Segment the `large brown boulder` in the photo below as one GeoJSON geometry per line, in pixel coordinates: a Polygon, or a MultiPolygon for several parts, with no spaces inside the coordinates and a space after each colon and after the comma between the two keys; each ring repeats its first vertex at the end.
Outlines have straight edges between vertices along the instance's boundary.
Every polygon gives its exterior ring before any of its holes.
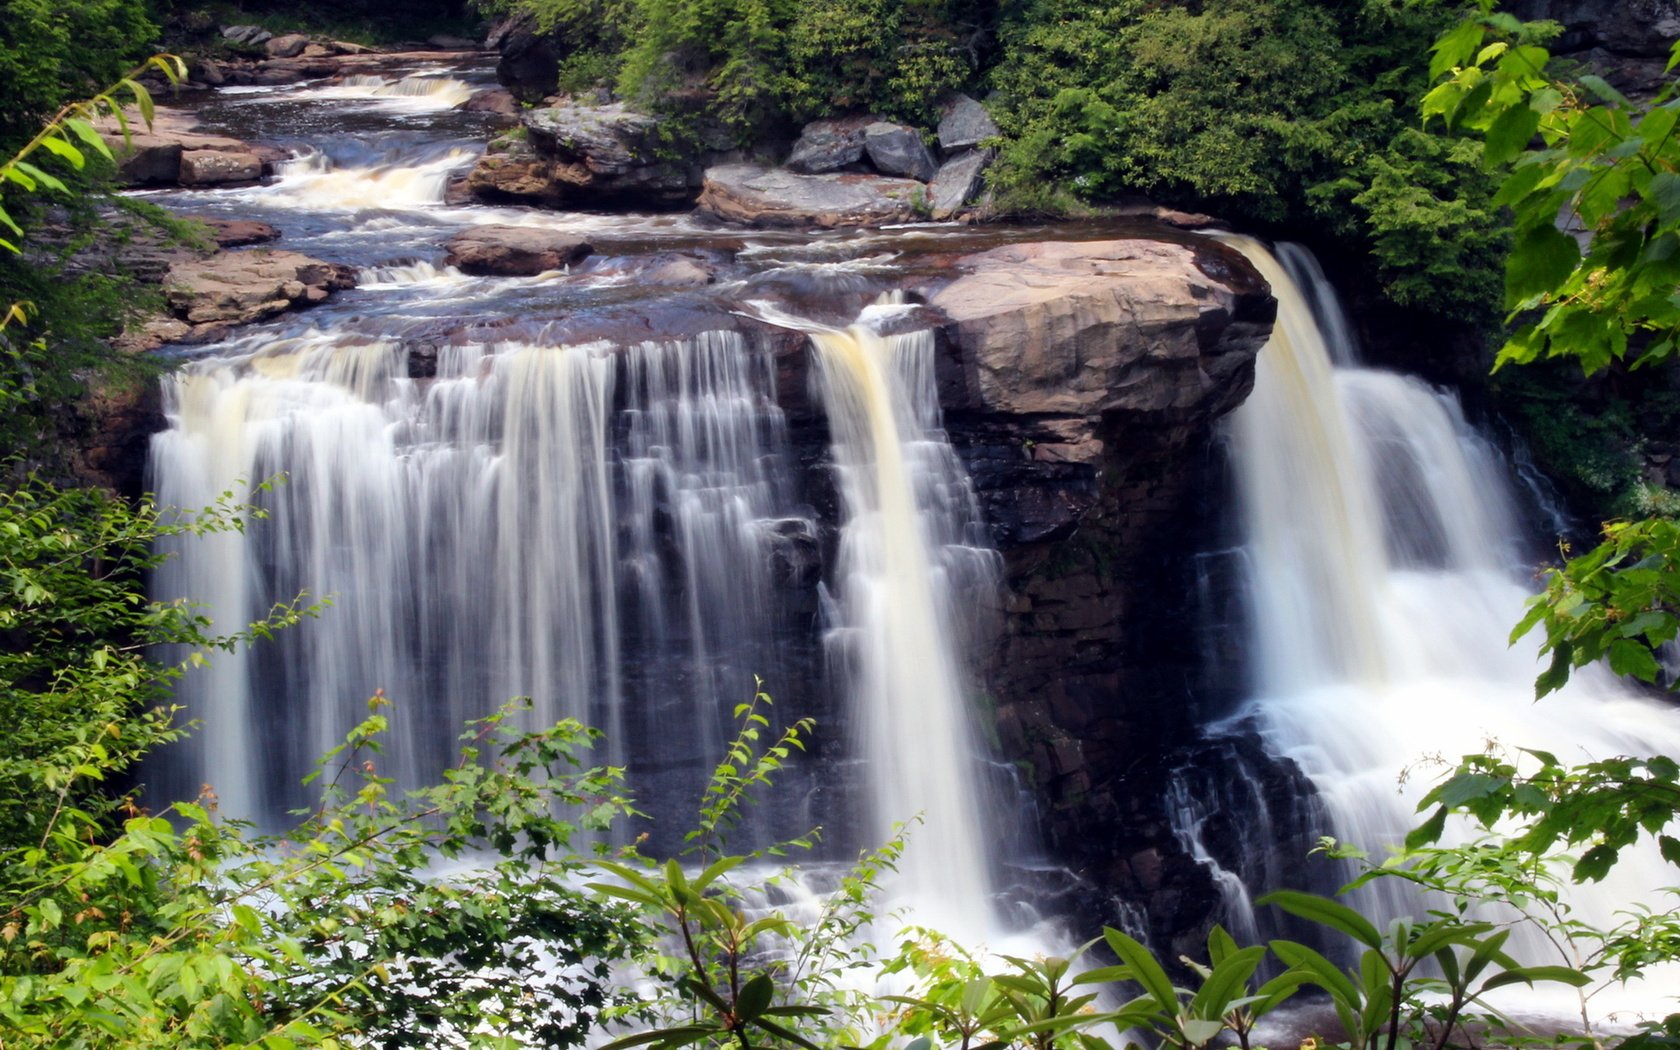
{"type": "Polygon", "coordinates": [[[732,164],[707,169],[697,209],[727,221],[764,226],[869,227],[911,221],[926,207],[926,187],[916,180],[854,173],[842,174],[802,175],[783,169],[774,169],[748,164],[732,164]]]}
{"type": "Polygon", "coordinates": [[[943,386],[941,401],[946,407],[1027,416],[1055,414],[1096,421],[1123,417],[1144,425],[1164,425],[1215,418],[1241,401],[1251,387],[1254,358],[1269,331],[1272,315],[1264,285],[1213,276],[1202,256],[1209,248],[1155,240],[1010,244],[960,259],[961,276],[931,292],[927,303],[947,316],[946,336],[962,349],[964,367],[943,386]]]}
{"type": "Polygon", "coordinates": [[[295,307],[313,305],[324,301],[335,291],[355,286],[355,270],[346,266],[324,262],[290,251],[255,249],[247,251],[219,253],[206,259],[185,260],[171,265],[164,279],[165,296],[174,315],[194,325],[221,323],[239,324],[264,319],[295,307]]]}
{"type": "Polygon", "coordinates": [[[119,181],[128,186],[161,185],[201,185],[253,181],[262,177],[283,154],[275,149],[255,146],[235,138],[195,131],[196,116],[190,112],[159,108],[149,129],[134,111],[127,113],[129,133],[125,138],[122,127],[109,118],[95,125],[112,151],[117,163],[119,181]]]}
{"type": "Polygon", "coordinates": [[[537,228],[502,225],[485,225],[466,230],[452,237],[446,244],[446,263],[469,274],[488,276],[530,276],[567,267],[589,255],[593,248],[581,237],[559,231],[537,228]]]}

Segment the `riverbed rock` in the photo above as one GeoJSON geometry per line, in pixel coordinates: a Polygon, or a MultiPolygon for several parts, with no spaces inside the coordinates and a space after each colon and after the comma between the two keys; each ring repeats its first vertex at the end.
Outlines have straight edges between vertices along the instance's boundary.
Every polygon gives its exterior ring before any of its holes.
{"type": "Polygon", "coordinates": [[[984,171],[993,158],[993,150],[969,150],[948,161],[940,167],[928,187],[927,198],[930,217],[940,221],[954,217],[979,191],[984,171]]]}
{"type": "Polygon", "coordinates": [[[966,95],[956,94],[948,98],[941,106],[942,117],[937,130],[940,149],[948,154],[977,146],[986,139],[999,135],[1001,131],[982,104],[966,95]]]}
{"type": "Polygon", "coordinates": [[[915,180],[854,173],[807,175],[749,164],[733,164],[708,168],[696,209],[719,218],[748,225],[767,226],[866,227],[911,221],[925,200],[926,188],[915,180]]]}
{"type": "Polygon", "coordinates": [[[240,324],[264,319],[295,307],[311,305],[324,301],[335,291],[355,286],[354,269],[308,257],[299,253],[280,250],[254,249],[177,262],[164,277],[165,298],[175,316],[196,326],[214,323],[240,324]]]}
{"type": "Polygon", "coordinates": [[[197,187],[211,185],[256,182],[263,175],[263,161],[253,153],[206,150],[186,150],[180,155],[178,180],[181,186],[197,187]]]}
{"type": "Polygon", "coordinates": [[[589,255],[593,250],[590,244],[580,236],[550,229],[503,225],[484,225],[465,230],[446,242],[446,263],[469,274],[485,276],[530,276],[567,267],[589,255]]]}
{"type": "Polygon", "coordinates": [[[789,170],[802,174],[819,174],[843,170],[861,164],[866,148],[866,129],[876,122],[876,118],[864,116],[835,118],[815,121],[805,125],[785,164],[789,170]]]}
{"type": "Polygon", "coordinates": [[[864,129],[865,150],[872,166],[882,174],[902,176],[926,182],[932,179],[937,171],[937,165],[922,139],[921,134],[914,127],[886,122],[874,122],[864,129]]]}

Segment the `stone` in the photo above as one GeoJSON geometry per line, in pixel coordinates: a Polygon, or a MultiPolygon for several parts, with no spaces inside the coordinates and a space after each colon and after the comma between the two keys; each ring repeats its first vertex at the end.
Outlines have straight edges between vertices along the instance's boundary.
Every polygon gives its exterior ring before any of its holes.
{"type": "Polygon", "coordinates": [[[302,55],[311,40],[307,35],[299,33],[288,33],[268,40],[264,46],[266,53],[272,58],[294,58],[302,55]]]}
{"type": "Polygon", "coordinates": [[[164,278],[165,297],[174,316],[196,325],[256,322],[297,306],[323,301],[331,292],[355,286],[355,271],[347,266],[323,262],[294,252],[265,249],[222,253],[203,259],[182,260],[171,266],[164,278]]]}
{"type": "Polygon", "coordinates": [[[802,174],[818,174],[841,170],[861,163],[866,148],[865,129],[876,120],[871,117],[847,117],[815,121],[805,126],[785,164],[789,170],[802,174]]]}
{"type": "Polygon", "coordinates": [[[146,133],[134,134],[126,144],[120,136],[107,136],[106,140],[116,158],[119,181],[128,186],[141,186],[161,184],[173,185],[179,182],[183,148],[181,142],[146,133]]]}
{"type": "Polygon", "coordinates": [[[260,46],[265,44],[274,36],[271,32],[259,26],[246,24],[224,27],[221,35],[226,39],[235,43],[253,46],[260,46]]]}
{"type": "Polygon", "coordinates": [[[729,221],[762,226],[871,227],[914,220],[919,207],[925,202],[926,188],[915,180],[860,174],[803,175],[746,163],[708,168],[696,209],[729,221]]]}
{"type": "Polygon", "coordinates": [[[207,59],[197,59],[191,67],[191,74],[192,78],[208,86],[219,86],[226,83],[227,77],[220,63],[207,59]]]}
{"type": "Polygon", "coordinates": [[[942,386],[941,401],[948,411],[968,409],[1012,414],[1126,418],[1139,424],[1159,426],[1196,418],[1210,419],[1239,403],[1251,387],[1254,359],[1268,332],[1276,305],[1251,269],[1236,270],[1230,278],[1209,274],[1196,246],[1149,240],[1018,243],[963,257],[957,262],[964,275],[928,293],[927,303],[947,316],[946,335],[966,357],[962,378],[942,386]]]}
{"type": "Polygon", "coordinates": [[[563,57],[551,35],[539,33],[534,15],[521,15],[508,18],[494,27],[486,40],[486,46],[499,52],[496,70],[497,80],[522,102],[538,102],[556,92],[558,88],[558,66],[563,57]]]}
{"type": "Polygon", "coordinates": [[[440,50],[453,51],[472,51],[480,49],[477,41],[459,36],[448,34],[436,34],[426,39],[427,46],[440,50]]]}
{"type": "Polygon", "coordinates": [[[930,217],[941,221],[951,218],[978,193],[983,173],[993,158],[993,150],[972,150],[958,156],[942,165],[929,184],[927,194],[930,217]]]}
{"type": "Polygon", "coordinates": [[[659,133],[660,119],[616,103],[600,105],[565,104],[526,111],[520,117],[536,155],[549,163],[549,178],[555,185],[552,196],[578,204],[687,204],[700,180],[689,164],[666,156],[659,133]]]}
{"type": "Polygon", "coordinates": [[[948,97],[940,107],[942,117],[937,130],[940,149],[948,155],[957,151],[977,146],[984,140],[1002,133],[982,104],[966,95],[958,94],[948,97]]]}
{"type": "Polygon", "coordinates": [[[865,150],[872,165],[883,174],[908,177],[924,182],[931,180],[937,171],[937,165],[916,128],[885,122],[876,122],[867,126],[864,132],[865,150]]]}
{"type": "Polygon", "coordinates": [[[303,48],[298,57],[309,59],[317,59],[331,56],[337,53],[325,45],[311,42],[303,48]]]}
{"type": "Polygon", "coordinates": [[[502,89],[485,89],[474,93],[459,107],[462,111],[493,114],[513,118],[513,123],[517,123],[517,117],[522,111],[522,107],[509,91],[502,89]]]}
{"type": "Polygon", "coordinates": [[[197,217],[197,221],[208,227],[212,238],[219,247],[223,249],[248,246],[272,242],[280,237],[280,231],[270,224],[251,220],[237,220],[197,217]]]}
{"type": "Polygon", "coordinates": [[[252,153],[205,150],[186,150],[181,154],[179,180],[181,186],[196,186],[252,182],[260,179],[263,172],[263,161],[252,153]]]}
{"type": "Polygon", "coordinates": [[[327,42],[334,54],[347,55],[362,55],[375,53],[373,48],[347,41],[334,40],[327,42]]]}
{"type": "Polygon", "coordinates": [[[484,276],[530,276],[567,267],[590,254],[593,248],[579,236],[548,229],[501,225],[487,225],[472,228],[455,235],[446,244],[446,263],[470,274],[484,276]]]}
{"type": "Polygon", "coordinates": [[[464,183],[465,188],[474,198],[492,202],[508,202],[552,206],[560,204],[565,186],[554,178],[551,163],[538,155],[530,142],[507,139],[492,140],[491,146],[470,169],[464,183]]]}

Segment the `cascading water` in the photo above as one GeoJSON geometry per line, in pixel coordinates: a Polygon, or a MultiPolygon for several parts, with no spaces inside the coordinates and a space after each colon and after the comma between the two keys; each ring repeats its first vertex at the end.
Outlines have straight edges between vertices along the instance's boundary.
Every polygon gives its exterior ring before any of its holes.
{"type": "MultiPolygon", "coordinates": [[[[833,444],[818,464],[789,444],[774,342],[717,307],[685,337],[635,342],[636,325],[603,323],[581,337],[565,325],[623,299],[629,283],[612,268],[509,279],[472,278],[434,262],[439,229],[491,222],[603,230],[633,239],[666,229],[670,221],[441,206],[444,185],[469,153],[426,123],[464,94],[458,80],[368,78],[228,102],[233,118],[277,122],[274,111],[396,114],[399,131],[371,124],[348,137],[321,136],[269,186],[169,198],[200,213],[262,216],[286,227],[289,246],[361,263],[359,290],[295,323],[251,331],[197,355],[163,383],[169,428],[153,440],[151,484],[164,504],[198,507],[244,482],[282,479],[257,498],[268,518],[244,531],[187,542],[154,582],[159,596],[192,596],[224,628],[250,621],[301,590],[332,599],[323,615],[187,681],[180,697],[205,728],[149,777],[161,797],[185,797],[212,783],[226,812],[271,821],[308,800],[298,781],[382,689],[398,703],[384,771],[411,785],[436,777],[463,722],[528,695],[533,725],[572,717],[606,731],[607,760],[628,765],[631,791],[657,816],[651,849],[671,848],[758,675],[791,717],[815,713],[823,762],[784,769],[754,843],[827,824],[831,857],[848,857],[920,814],[891,895],[917,919],[965,936],[991,937],[992,857],[982,748],[970,723],[964,649],[995,605],[998,566],[966,475],[941,428],[930,332],[882,336],[866,325],[840,330],[785,316],[777,323],[802,330],[833,444]],[[838,502],[826,520],[812,506],[838,502]]],[[[778,265],[767,279],[811,283],[825,273],[851,275],[853,250],[790,276],[778,265]]]]}
{"type": "MultiPolygon", "coordinates": [[[[1602,674],[1584,673],[1563,693],[1533,702],[1536,653],[1532,643],[1506,644],[1530,588],[1521,573],[1509,476],[1492,447],[1467,425],[1455,398],[1405,376],[1357,366],[1352,346],[1328,344],[1341,323],[1333,292],[1320,275],[1286,269],[1255,241],[1231,238],[1271,283],[1280,311],[1271,341],[1259,356],[1254,396],[1233,415],[1232,442],[1251,567],[1256,697],[1234,720],[1257,724],[1270,749],[1294,759],[1317,785],[1337,838],[1374,850],[1398,841],[1418,821],[1413,807],[1438,767],[1431,760],[1480,751],[1489,743],[1549,749],[1568,762],[1626,754],[1680,753],[1680,711],[1635,696],[1602,674]],[[1311,301],[1336,315],[1331,324],[1318,322],[1311,301]]],[[[1582,889],[1573,901],[1581,918],[1605,924],[1632,902],[1659,902],[1654,889],[1672,881],[1655,851],[1629,854],[1607,882],[1582,889]]],[[[1419,914],[1424,905],[1395,888],[1365,904],[1380,915],[1419,914]]]]}

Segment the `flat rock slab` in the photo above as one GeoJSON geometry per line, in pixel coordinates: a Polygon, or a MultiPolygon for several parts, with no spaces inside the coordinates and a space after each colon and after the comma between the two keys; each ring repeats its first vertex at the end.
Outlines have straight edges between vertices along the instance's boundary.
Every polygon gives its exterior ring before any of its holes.
{"type": "Polygon", "coordinates": [[[446,242],[446,264],[472,275],[485,276],[530,276],[567,267],[589,255],[594,250],[582,237],[560,231],[537,228],[503,225],[484,225],[461,232],[446,242]]]}
{"type": "Polygon", "coordinates": [[[205,259],[184,260],[171,265],[163,280],[167,301],[175,316],[194,325],[221,323],[237,324],[260,320],[299,306],[313,305],[324,301],[335,291],[355,286],[355,271],[347,266],[324,262],[291,251],[255,249],[247,251],[219,253],[205,259]]]}
{"type": "Polygon", "coordinates": [[[859,174],[801,175],[787,170],[742,164],[708,168],[696,209],[725,220],[758,226],[870,227],[915,220],[919,207],[925,207],[927,188],[916,180],[859,174]]]}

